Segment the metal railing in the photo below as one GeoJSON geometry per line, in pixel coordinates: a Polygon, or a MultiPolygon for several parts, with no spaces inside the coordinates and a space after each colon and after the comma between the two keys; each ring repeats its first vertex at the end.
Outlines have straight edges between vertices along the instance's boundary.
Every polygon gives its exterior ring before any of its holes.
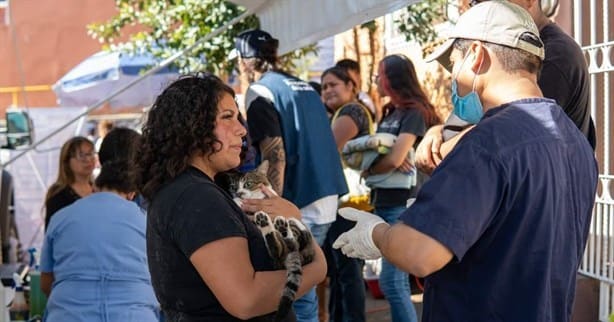
{"type": "Polygon", "coordinates": [[[596,125],[598,145],[597,156],[600,166],[599,187],[595,202],[586,250],[579,270],[580,274],[599,280],[599,321],[609,322],[614,309],[614,201],[612,197],[614,186],[614,175],[610,173],[611,153],[611,136],[610,123],[612,119],[610,114],[612,90],[610,80],[611,74],[614,70],[611,53],[614,49],[614,42],[610,38],[609,0],[573,0],[574,18],[574,37],[579,44],[584,45],[582,48],[588,61],[591,85],[591,112],[596,125]],[[583,41],[582,36],[588,26],[589,41],[583,41]],[[588,12],[582,11],[588,6],[588,12]]]}
{"type": "Polygon", "coordinates": [[[610,175],[601,175],[599,182],[599,192],[596,200],[591,223],[587,245],[580,268],[580,273],[586,276],[596,279],[600,282],[599,299],[599,313],[600,321],[609,321],[609,317],[614,307],[614,201],[610,188],[614,181],[614,176],[610,175]]]}
{"type": "Polygon", "coordinates": [[[43,92],[52,91],[51,85],[34,85],[30,86],[24,86],[0,87],[0,94],[11,94],[11,106],[15,107],[19,105],[19,94],[26,92],[43,92]]]}

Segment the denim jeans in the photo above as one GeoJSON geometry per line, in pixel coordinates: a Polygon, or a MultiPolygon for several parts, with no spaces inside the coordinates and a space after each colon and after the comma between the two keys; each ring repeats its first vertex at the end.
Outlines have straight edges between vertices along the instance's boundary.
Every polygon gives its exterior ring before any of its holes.
{"type": "MultiPolygon", "coordinates": [[[[318,322],[318,301],[314,287],[303,296],[295,301],[293,307],[296,313],[297,322],[318,322]]],[[[332,223],[327,224],[306,224],[307,227],[311,232],[316,242],[322,247],[328,231],[332,223]]]]}
{"type": "Polygon", "coordinates": [[[365,286],[362,272],[364,261],[359,259],[347,257],[339,250],[332,248],[332,243],[343,233],[354,227],[355,223],[337,215],[336,221],[331,226],[327,236],[326,246],[332,258],[332,264],[329,268],[330,282],[330,297],[329,304],[330,322],[366,322],[365,297],[365,286]]]}
{"type": "MultiPolygon", "coordinates": [[[[411,294],[409,282],[408,273],[402,271],[383,258],[382,259],[382,270],[379,279],[379,285],[386,299],[390,303],[392,322],[417,322],[417,315],[413,304],[411,301],[411,294]]],[[[375,213],[388,223],[393,224],[397,222],[401,213],[407,208],[403,206],[397,207],[383,207],[375,209],[375,213]]]]}

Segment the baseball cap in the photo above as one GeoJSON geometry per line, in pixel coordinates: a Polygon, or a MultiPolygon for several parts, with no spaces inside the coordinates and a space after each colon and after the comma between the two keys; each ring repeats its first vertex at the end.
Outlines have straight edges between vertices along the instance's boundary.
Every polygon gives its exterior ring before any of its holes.
{"type": "Polygon", "coordinates": [[[505,0],[493,0],[482,2],[472,7],[460,16],[456,24],[447,36],[447,40],[426,58],[427,63],[436,59],[449,71],[451,67],[449,58],[454,41],[459,38],[473,40],[478,40],[520,49],[537,56],[543,60],[545,51],[543,43],[539,37],[539,31],[531,16],[524,8],[505,0]]]}
{"type": "Polygon", "coordinates": [[[270,34],[265,31],[258,29],[252,29],[245,31],[241,32],[235,39],[235,47],[230,53],[228,57],[229,59],[233,59],[239,56],[245,58],[260,57],[262,45],[269,41],[274,39],[270,34]]]}

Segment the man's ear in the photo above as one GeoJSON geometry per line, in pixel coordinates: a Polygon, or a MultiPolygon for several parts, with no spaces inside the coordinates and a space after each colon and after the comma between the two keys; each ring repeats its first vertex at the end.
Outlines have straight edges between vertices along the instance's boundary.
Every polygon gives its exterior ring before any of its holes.
{"type": "Polygon", "coordinates": [[[489,53],[485,46],[484,46],[482,42],[478,41],[473,41],[468,51],[468,55],[472,56],[468,62],[472,71],[477,74],[482,73],[488,65],[489,53]]]}

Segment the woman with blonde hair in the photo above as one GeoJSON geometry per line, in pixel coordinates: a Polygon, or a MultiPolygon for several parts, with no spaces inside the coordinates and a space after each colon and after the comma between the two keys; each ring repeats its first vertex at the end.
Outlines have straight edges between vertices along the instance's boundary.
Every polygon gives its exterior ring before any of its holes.
{"type": "Polygon", "coordinates": [[[62,146],[60,154],[58,176],[56,180],[48,189],[45,199],[46,216],[45,217],[45,229],[48,227],[50,219],[57,211],[71,204],[75,201],[83,197],[90,195],[93,191],[93,181],[92,174],[96,164],[96,155],[93,143],[85,137],[77,136],[70,139],[62,146]]]}

